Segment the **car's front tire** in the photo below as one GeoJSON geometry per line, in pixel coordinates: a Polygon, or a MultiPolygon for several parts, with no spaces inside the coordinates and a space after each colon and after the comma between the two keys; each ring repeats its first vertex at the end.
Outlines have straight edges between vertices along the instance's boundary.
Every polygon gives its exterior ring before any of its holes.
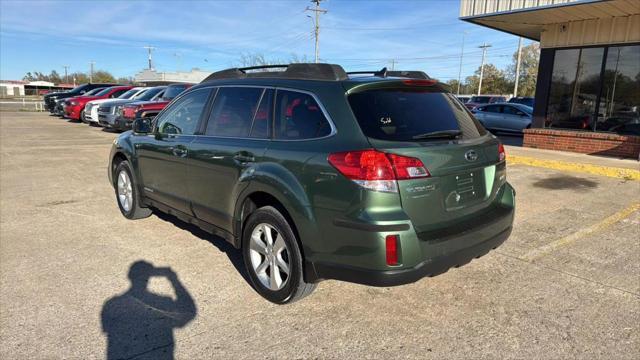
{"type": "Polygon", "coordinates": [[[255,290],[266,299],[277,304],[282,304],[294,302],[310,294],[315,289],[316,284],[304,282],[303,273],[303,258],[295,235],[290,225],[286,219],[275,207],[265,206],[253,212],[249,217],[243,229],[242,250],[245,266],[255,290]]]}
{"type": "Polygon", "coordinates": [[[145,218],[150,216],[152,212],[151,210],[140,206],[140,197],[138,191],[137,183],[135,181],[129,162],[125,160],[120,162],[116,168],[113,178],[116,198],[119,208],[123,216],[131,220],[145,218]]]}

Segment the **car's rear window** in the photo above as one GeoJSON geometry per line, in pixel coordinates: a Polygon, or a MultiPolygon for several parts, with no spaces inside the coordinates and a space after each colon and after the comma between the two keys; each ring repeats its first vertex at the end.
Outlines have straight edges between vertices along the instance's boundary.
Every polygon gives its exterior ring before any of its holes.
{"type": "Polygon", "coordinates": [[[463,139],[475,138],[484,135],[485,131],[456,98],[449,93],[402,89],[396,90],[382,89],[362,92],[349,95],[349,103],[362,130],[367,137],[383,140],[398,141],[423,141],[415,138],[428,133],[443,131],[461,131],[463,139]]]}
{"type": "Polygon", "coordinates": [[[103,96],[108,94],[111,90],[111,89],[112,88],[108,87],[106,88],[105,88],[101,91],[93,94],[96,96],[103,96]]]}
{"type": "Polygon", "coordinates": [[[150,100],[157,94],[165,89],[164,87],[155,87],[157,88],[152,88],[145,91],[143,94],[136,98],[136,100],[145,101],[150,100]]]}
{"type": "Polygon", "coordinates": [[[163,98],[169,100],[174,98],[184,91],[188,86],[186,85],[172,85],[167,87],[163,96],[163,98]]]}

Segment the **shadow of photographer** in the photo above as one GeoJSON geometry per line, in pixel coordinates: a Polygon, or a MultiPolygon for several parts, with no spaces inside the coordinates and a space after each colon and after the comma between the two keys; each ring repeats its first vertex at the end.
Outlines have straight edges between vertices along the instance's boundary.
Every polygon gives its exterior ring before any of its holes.
{"type": "Polygon", "coordinates": [[[145,261],[137,261],[131,265],[128,274],[131,284],[130,288],[124,293],[111,298],[104,303],[101,315],[102,329],[107,337],[107,359],[147,358],[154,359],[173,359],[175,343],[173,330],[183,327],[196,317],[197,310],[194,300],[178,278],[176,273],[169,268],[156,267],[145,261]],[[171,284],[175,294],[175,300],[170,297],[153,293],[148,290],[148,284],[151,277],[165,277],[171,284]]]}

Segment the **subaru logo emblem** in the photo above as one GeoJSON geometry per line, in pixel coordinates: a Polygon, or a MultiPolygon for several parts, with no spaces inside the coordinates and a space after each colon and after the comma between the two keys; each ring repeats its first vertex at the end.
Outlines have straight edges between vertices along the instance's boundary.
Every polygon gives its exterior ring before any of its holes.
{"type": "Polygon", "coordinates": [[[478,155],[475,150],[469,150],[464,155],[466,160],[472,162],[472,161],[476,161],[478,159],[478,155]]]}

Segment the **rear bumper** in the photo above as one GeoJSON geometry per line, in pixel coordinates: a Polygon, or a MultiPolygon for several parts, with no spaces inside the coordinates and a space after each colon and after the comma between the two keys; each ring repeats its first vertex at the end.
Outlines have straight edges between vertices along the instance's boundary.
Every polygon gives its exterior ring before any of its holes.
{"type": "Polygon", "coordinates": [[[459,267],[468,263],[475,258],[478,258],[501,245],[510,235],[512,228],[511,226],[500,233],[488,239],[474,245],[451,253],[426,260],[413,268],[397,270],[381,271],[375,271],[348,267],[343,265],[325,264],[312,264],[318,279],[332,279],[362,284],[367,285],[384,287],[401,285],[415,282],[425,277],[435,276],[446,272],[453,267],[459,267]]]}
{"type": "Polygon", "coordinates": [[[354,223],[334,220],[335,227],[326,235],[336,239],[336,245],[332,246],[328,252],[313,252],[305,265],[305,277],[310,283],[325,279],[334,279],[374,286],[395,286],[414,282],[424,277],[434,276],[446,272],[449,268],[461,266],[499,246],[508,238],[512,230],[515,211],[515,191],[508,183],[504,183],[499,189],[491,206],[471,217],[461,218],[443,228],[425,232],[416,232],[411,221],[401,220],[376,224],[354,223]],[[390,266],[386,264],[385,235],[397,235],[399,239],[398,254],[400,265],[390,266]]]}

